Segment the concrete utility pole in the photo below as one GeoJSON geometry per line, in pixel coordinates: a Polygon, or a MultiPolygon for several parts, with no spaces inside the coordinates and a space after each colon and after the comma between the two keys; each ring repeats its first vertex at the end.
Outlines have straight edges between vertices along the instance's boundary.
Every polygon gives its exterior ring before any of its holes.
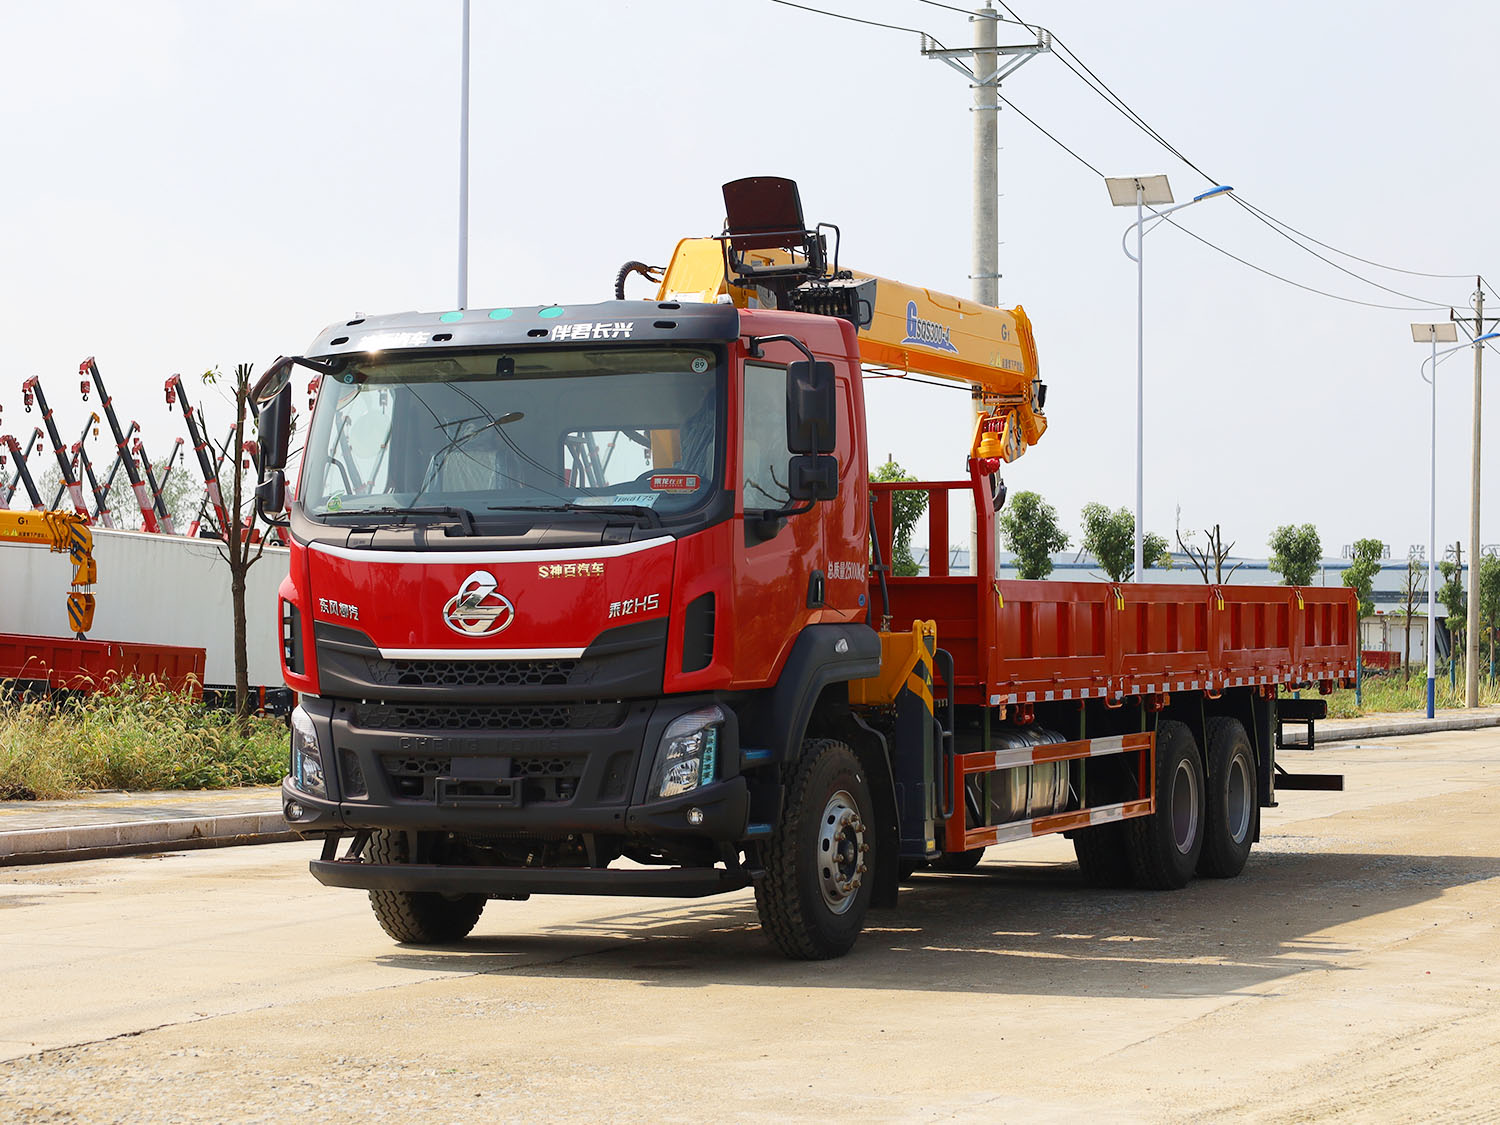
{"type": "Polygon", "coordinates": [[[994,307],[999,301],[998,218],[998,91],[1002,81],[1039,53],[1051,50],[1050,32],[1035,27],[1036,43],[1014,46],[998,46],[997,27],[1001,17],[986,1],[985,7],[975,11],[971,19],[975,26],[974,47],[963,49],[944,49],[924,35],[921,47],[923,56],[939,59],[969,80],[974,91],[973,120],[973,233],[971,291],[974,301],[994,307]]]}
{"type": "MultiPolygon", "coordinates": [[[[1474,373],[1471,464],[1471,499],[1469,553],[1471,571],[1477,576],[1477,566],[1482,554],[1480,535],[1482,394],[1482,359],[1485,343],[1478,338],[1485,334],[1483,279],[1477,278],[1473,317],[1452,316],[1455,321],[1474,327],[1474,373]]],[[[1471,581],[1468,592],[1466,642],[1465,706],[1472,709],[1479,705],[1478,655],[1480,622],[1478,581],[1471,581]]]]}
{"type": "Polygon", "coordinates": [[[470,77],[470,0],[462,0],[461,64],[460,151],[459,158],[457,310],[466,309],[468,304],[468,235],[469,213],[469,99],[470,77]]]}

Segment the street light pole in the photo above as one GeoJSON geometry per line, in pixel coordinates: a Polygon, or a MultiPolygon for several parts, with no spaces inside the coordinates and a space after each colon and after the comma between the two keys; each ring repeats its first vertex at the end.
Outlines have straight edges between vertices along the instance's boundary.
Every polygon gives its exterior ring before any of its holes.
{"type": "Polygon", "coordinates": [[[457,310],[467,309],[468,275],[469,172],[469,98],[470,76],[470,0],[462,0],[461,84],[458,220],[458,255],[457,310]]]}
{"type": "MultiPolygon", "coordinates": [[[[1414,342],[1431,341],[1431,356],[1421,366],[1431,364],[1430,451],[1430,496],[1428,560],[1427,671],[1426,716],[1431,719],[1435,713],[1435,611],[1436,543],[1435,522],[1436,494],[1436,412],[1437,408],[1436,371],[1440,356],[1450,355],[1470,345],[1447,348],[1441,354],[1436,347],[1440,341],[1452,343],[1457,340],[1456,326],[1452,322],[1442,323],[1414,323],[1411,325],[1414,342]]],[[[1476,338],[1472,345],[1482,347],[1484,342],[1497,337],[1500,333],[1490,333],[1476,338]]]]}
{"type": "Polygon", "coordinates": [[[1156,205],[1173,203],[1167,177],[1163,176],[1105,178],[1113,205],[1136,207],[1136,249],[1133,255],[1125,241],[1131,230],[1127,227],[1122,237],[1122,250],[1137,264],[1138,300],[1136,427],[1136,498],[1134,524],[1134,568],[1132,580],[1141,583],[1144,570],[1143,495],[1144,405],[1144,279],[1143,246],[1146,212],[1159,222],[1172,213],[1209,198],[1231,192],[1233,188],[1226,185],[1216,186],[1184,203],[1159,209],[1156,205]]]}

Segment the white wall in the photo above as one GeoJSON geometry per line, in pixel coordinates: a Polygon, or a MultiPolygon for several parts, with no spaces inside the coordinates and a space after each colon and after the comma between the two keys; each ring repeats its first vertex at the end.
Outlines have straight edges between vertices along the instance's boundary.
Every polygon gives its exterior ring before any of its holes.
{"type": "MultiPolygon", "coordinates": [[[[97,611],[89,639],[181,645],[206,649],[205,679],[208,684],[234,684],[232,615],[229,572],[213,541],[181,537],[94,529],[94,553],[98,564],[97,611]]],[[[0,541],[0,632],[52,636],[69,636],[65,602],[73,567],[66,556],[38,548],[0,541]]],[[[281,686],[277,590],[288,569],[288,551],[269,547],[247,575],[247,637],[250,683],[257,686],[281,686]]]]}

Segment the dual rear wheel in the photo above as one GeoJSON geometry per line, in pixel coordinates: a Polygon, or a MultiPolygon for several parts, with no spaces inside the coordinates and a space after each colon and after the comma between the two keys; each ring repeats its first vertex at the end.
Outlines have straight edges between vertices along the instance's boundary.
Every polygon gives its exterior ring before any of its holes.
{"type": "Polygon", "coordinates": [[[1221,878],[1237,876],[1246,862],[1254,836],[1257,802],[1256,765],[1243,724],[1233,718],[1215,717],[1206,723],[1207,766],[1189,727],[1177,721],[1163,721],[1157,728],[1155,814],[1113,824],[1100,825],[1076,832],[1073,843],[1082,875],[1092,885],[1117,887],[1133,884],[1150,889],[1178,889],[1196,875],[1221,878]]]}

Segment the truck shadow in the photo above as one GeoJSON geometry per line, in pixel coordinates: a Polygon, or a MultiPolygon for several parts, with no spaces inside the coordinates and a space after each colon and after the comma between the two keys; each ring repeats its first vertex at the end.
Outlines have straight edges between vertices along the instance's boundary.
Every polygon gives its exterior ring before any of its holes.
{"type": "Polygon", "coordinates": [[[856,947],[845,959],[818,963],[786,962],[760,933],[751,893],[616,912],[602,899],[596,914],[526,934],[501,936],[508,919],[524,924],[525,903],[491,903],[475,934],[461,944],[439,948],[400,947],[380,960],[390,967],[583,979],[627,980],[669,988],[709,984],[781,985],[1048,995],[1182,997],[1226,994],[1311,970],[1345,970],[1343,959],[1360,948],[1329,932],[1343,924],[1395,911],[1417,909],[1406,925],[1417,930],[1437,923],[1419,909],[1454,888],[1500,876],[1500,857],[1258,851],[1237,880],[1196,880],[1179,892],[1110,891],[1085,887],[1073,864],[987,862],[968,875],[917,874],[903,889],[898,909],[871,912],[856,947]]]}

